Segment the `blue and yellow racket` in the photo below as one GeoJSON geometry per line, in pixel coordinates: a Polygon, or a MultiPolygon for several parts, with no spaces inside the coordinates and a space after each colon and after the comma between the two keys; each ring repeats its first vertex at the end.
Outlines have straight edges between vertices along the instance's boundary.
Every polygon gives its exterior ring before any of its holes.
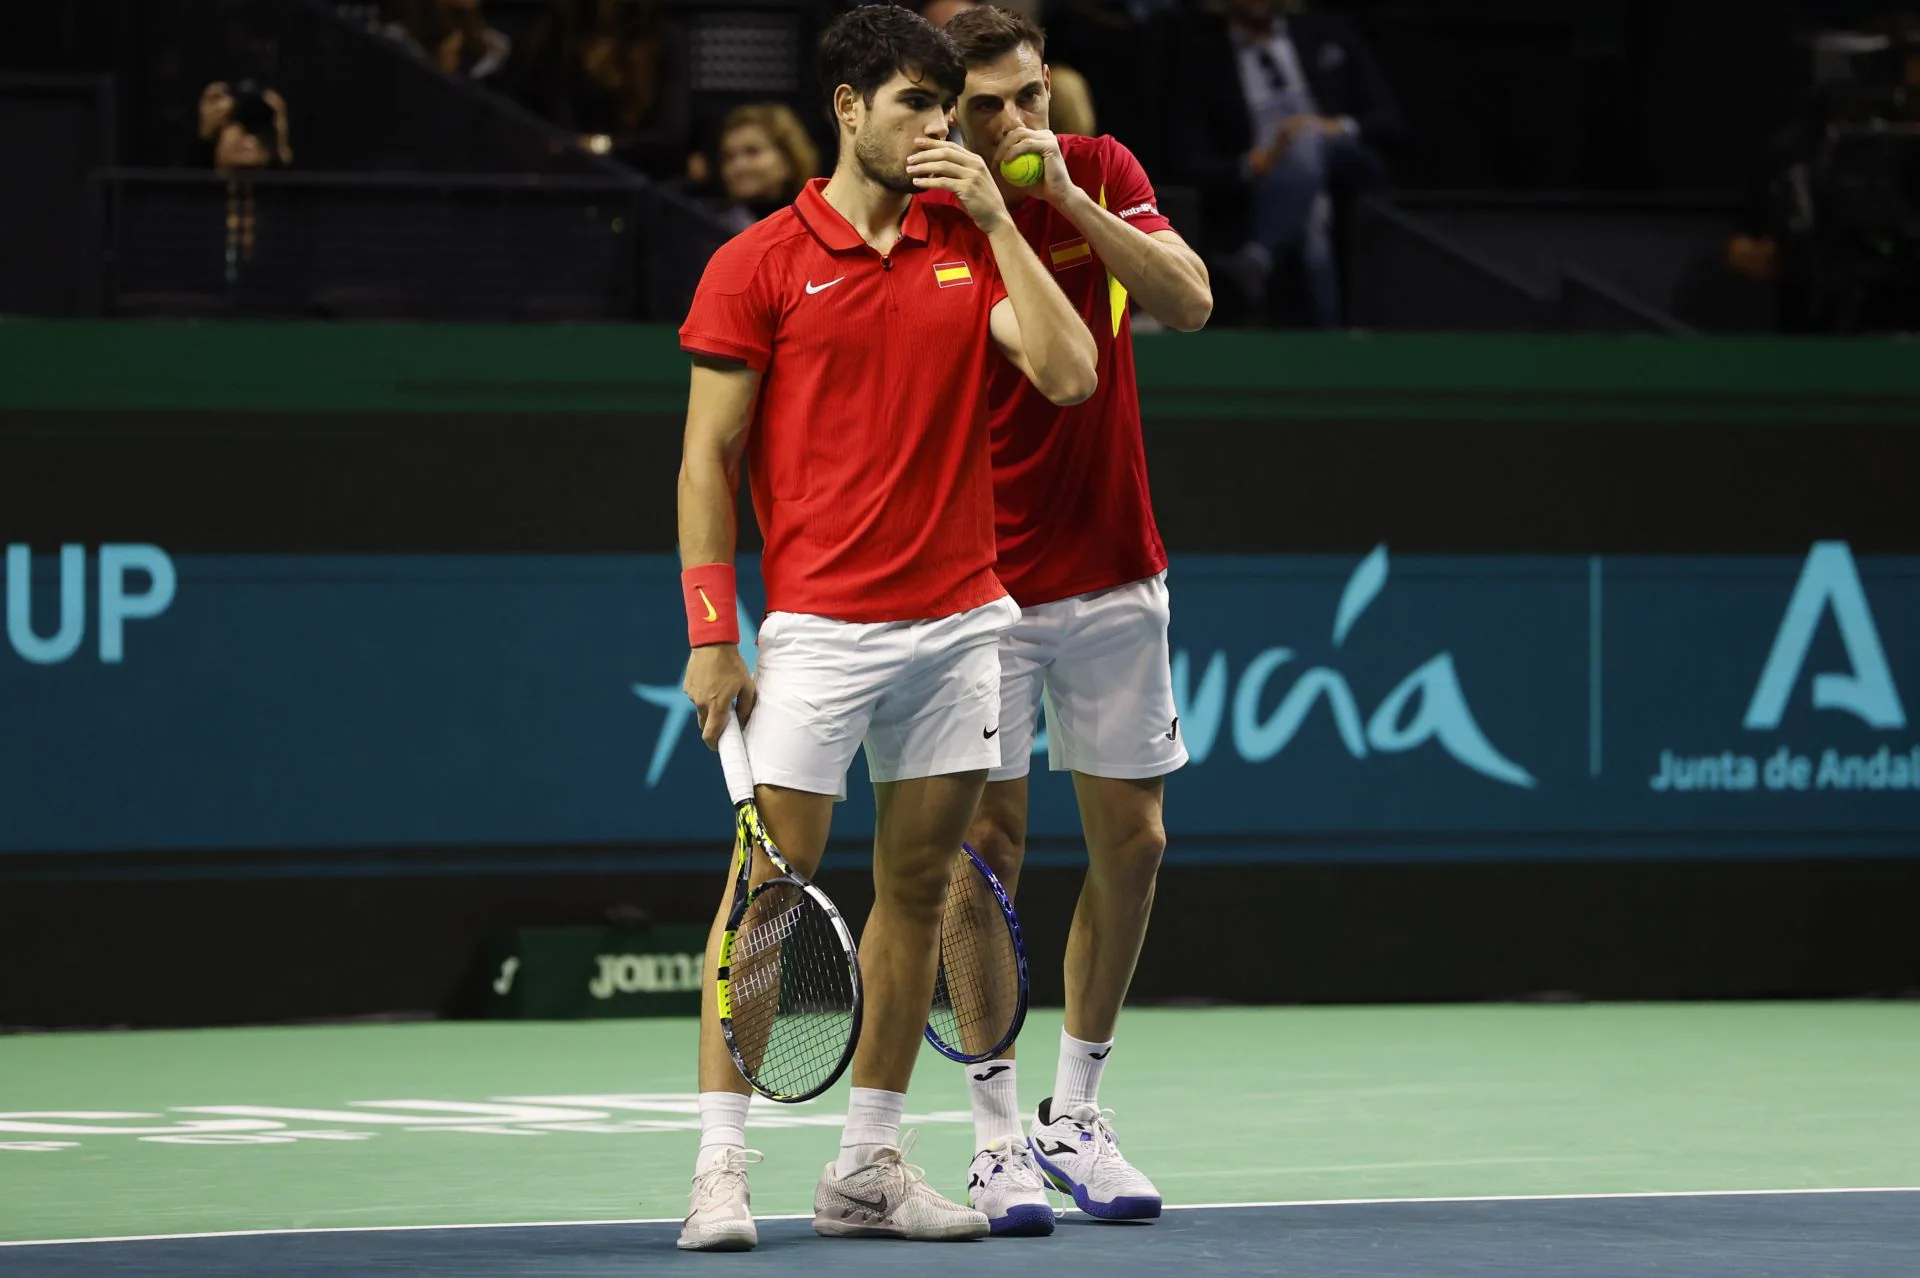
{"type": "Polygon", "coordinates": [[[719,955],[716,992],[720,1023],[729,1051],[745,1080],[771,1100],[794,1103],[814,1098],[836,1082],[851,1061],[860,1033],[863,1003],[858,954],[851,932],[831,899],[784,858],[763,827],[755,802],[751,770],[743,730],[731,709],[718,749],[735,811],[735,881],[719,955]]]}

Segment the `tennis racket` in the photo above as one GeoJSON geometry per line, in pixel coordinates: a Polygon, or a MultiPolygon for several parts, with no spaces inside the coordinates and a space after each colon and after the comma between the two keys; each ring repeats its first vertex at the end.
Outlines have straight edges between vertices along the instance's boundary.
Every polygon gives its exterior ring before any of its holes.
{"type": "Polygon", "coordinates": [[[940,948],[940,965],[925,1038],[937,1051],[958,1062],[973,1063],[991,1059],[1005,1050],[1018,1036],[1028,1009],[1029,992],[1027,963],[1017,916],[1001,881],[971,847],[963,844],[946,893],[940,948]]]}
{"type": "Polygon", "coordinates": [[[836,1082],[851,1061],[860,1032],[863,1004],[857,948],[843,917],[827,895],[785,860],[763,827],[757,808],[744,736],[736,714],[731,709],[718,749],[735,809],[735,878],[718,960],[717,1005],[725,1043],[742,1075],[760,1094],[779,1102],[798,1103],[819,1095],[836,1082]],[[756,847],[771,864],[777,876],[750,888],[756,847]]]}

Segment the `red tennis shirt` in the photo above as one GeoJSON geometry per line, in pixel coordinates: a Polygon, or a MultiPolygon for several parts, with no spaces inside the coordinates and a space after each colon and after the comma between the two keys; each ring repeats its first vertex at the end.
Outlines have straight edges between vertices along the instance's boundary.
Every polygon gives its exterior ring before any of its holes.
{"type": "Polygon", "coordinates": [[[988,240],[961,208],[912,198],[897,243],[884,258],[824,198],[825,179],[815,179],[794,202],[728,241],[709,261],[680,334],[683,350],[745,363],[762,374],[746,449],[753,503],[763,538],[768,609],[865,622],[933,619],[982,605],[1007,594],[996,575],[993,483],[986,400],[990,367],[1008,366],[989,336],[989,312],[1005,293],[988,240]]]}
{"type": "MultiPolygon", "coordinates": [[[[1014,220],[1042,263],[1087,323],[1099,347],[1099,388],[1079,406],[1056,407],[1006,359],[989,360],[989,399],[997,506],[998,574],[1017,603],[1025,608],[1150,577],[1167,568],[1167,557],[1152,511],[1125,288],[1107,272],[1081,231],[1045,201],[1031,196],[1012,209],[1014,220]]],[[[1170,229],[1144,168],[1124,145],[1113,138],[1058,135],[1073,182],[1126,222],[1145,233],[1170,229]]]]}

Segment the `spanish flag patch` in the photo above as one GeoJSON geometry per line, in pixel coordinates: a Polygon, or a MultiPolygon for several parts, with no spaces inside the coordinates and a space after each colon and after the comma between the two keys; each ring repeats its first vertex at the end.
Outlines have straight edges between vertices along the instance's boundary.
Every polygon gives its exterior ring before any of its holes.
{"type": "Polygon", "coordinates": [[[971,285],[973,281],[969,265],[964,262],[950,262],[948,263],[936,263],[933,268],[938,286],[942,288],[971,285]]]}
{"type": "Polygon", "coordinates": [[[1050,250],[1051,269],[1058,272],[1089,263],[1092,257],[1090,244],[1084,238],[1053,245],[1050,250]]]}

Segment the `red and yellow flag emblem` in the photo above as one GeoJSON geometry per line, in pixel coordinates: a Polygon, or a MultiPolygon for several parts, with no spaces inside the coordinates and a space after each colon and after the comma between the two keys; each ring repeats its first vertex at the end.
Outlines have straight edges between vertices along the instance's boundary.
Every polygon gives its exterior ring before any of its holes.
{"type": "Polygon", "coordinates": [[[938,286],[942,288],[970,285],[974,282],[969,265],[964,262],[950,262],[948,263],[936,263],[933,268],[938,286]]]}
{"type": "Polygon", "coordinates": [[[1057,272],[1083,265],[1091,261],[1092,256],[1090,244],[1082,238],[1053,245],[1050,250],[1050,258],[1052,269],[1057,272]]]}

